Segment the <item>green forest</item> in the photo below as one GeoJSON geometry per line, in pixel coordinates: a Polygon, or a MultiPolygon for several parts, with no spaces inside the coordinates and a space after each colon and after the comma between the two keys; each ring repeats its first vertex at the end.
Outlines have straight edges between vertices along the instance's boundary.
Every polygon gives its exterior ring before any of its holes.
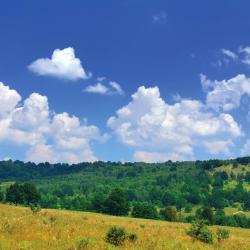
{"type": "Polygon", "coordinates": [[[185,222],[192,222],[198,219],[203,219],[212,224],[250,228],[250,156],[227,160],[188,161],[178,162],[169,161],[162,163],[149,164],[140,162],[135,163],[107,162],[101,162],[73,164],[54,164],[44,163],[36,164],[29,162],[25,163],[20,161],[0,161],[0,202],[28,206],[34,205],[44,208],[50,208],[97,212],[106,214],[128,216],[143,218],[185,222]]]}

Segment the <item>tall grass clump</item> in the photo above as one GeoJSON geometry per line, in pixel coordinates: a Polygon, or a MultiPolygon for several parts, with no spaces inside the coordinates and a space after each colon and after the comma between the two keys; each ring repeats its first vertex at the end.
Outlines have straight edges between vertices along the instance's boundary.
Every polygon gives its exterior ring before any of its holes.
{"type": "Polygon", "coordinates": [[[230,236],[230,232],[226,229],[217,229],[217,232],[216,233],[218,242],[222,242],[221,241],[229,238],[230,236]]]}

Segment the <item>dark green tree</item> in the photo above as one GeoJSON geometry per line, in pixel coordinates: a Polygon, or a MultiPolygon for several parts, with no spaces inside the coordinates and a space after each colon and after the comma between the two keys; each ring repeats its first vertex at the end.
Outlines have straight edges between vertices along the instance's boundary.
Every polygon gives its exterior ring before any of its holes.
{"type": "Polygon", "coordinates": [[[93,199],[92,197],[91,206],[93,211],[103,213],[101,212],[105,212],[105,197],[102,193],[98,192],[96,194],[95,192],[93,199]]]}
{"type": "Polygon", "coordinates": [[[134,204],[132,212],[132,216],[134,217],[150,219],[154,219],[158,218],[158,213],[154,205],[150,203],[146,202],[138,202],[134,204]]]}
{"type": "Polygon", "coordinates": [[[41,197],[41,196],[35,185],[30,183],[26,183],[22,185],[23,192],[24,196],[24,200],[25,204],[29,205],[32,204],[36,204],[40,201],[41,197]]]}
{"type": "Polygon", "coordinates": [[[4,194],[0,188],[0,202],[3,202],[4,200],[4,194]]]}
{"type": "Polygon", "coordinates": [[[6,202],[13,203],[16,205],[19,204],[24,204],[25,200],[24,192],[23,189],[22,185],[18,184],[19,183],[15,183],[11,185],[10,185],[8,189],[6,191],[6,202]]]}
{"type": "Polygon", "coordinates": [[[108,213],[109,214],[118,216],[123,215],[127,215],[129,210],[129,205],[125,195],[124,191],[118,188],[114,188],[116,189],[113,189],[107,198],[104,202],[104,212],[108,213]]]}
{"type": "Polygon", "coordinates": [[[199,219],[207,221],[209,224],[213,224],[214,222],[214,215],[213,210],[212,208],[208,206],[205,206],[201,208],[196,211],[196,215],[199,219]]]}

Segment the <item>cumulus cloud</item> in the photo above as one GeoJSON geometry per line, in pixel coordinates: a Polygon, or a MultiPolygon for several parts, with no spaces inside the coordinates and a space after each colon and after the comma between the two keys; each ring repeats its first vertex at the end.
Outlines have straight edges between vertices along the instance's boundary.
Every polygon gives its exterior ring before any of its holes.
{"type": "Polygon", "coordinates": [[[225,111],[229,111],[236,108],[240,106],[241,98],[245,95],[250,96],[250,78],[247,78],[244,74],[240,74],[230,79],[218,81],[219,80],[212,81],[208,79],[205,75],[201,75],[201,83],[204,90],[207,94],[206,99],[207,106],[212,108],[218,111],[221,110],[225,111]]]}
{"type": "Polygon", "coordinates": [[[99,129],[95,126],[89,125],[85,122],[80,121],[78,117],[72,116],[65,112],[58,114],[55,113],[50,110],[47,97],[37,93],[33,93],[21,103],[21,97],[17,92],[2,84],[6,97],[2,99],[4,100],[10,100],[8,106],[6,101],[5,105],[0,107],[0,114],[4,112],[4,116],[0,117],[0,143],[7,141],[16,145],[23,146],[26,150],[26,160],[37,162],[42,162],[46,161],[53,162],[65,162],[74,163],[82,161],[95,161],[97,159],[92,150],[90,144],[94,141],[101,141],[105,139],[105,135],[101,135],[99,129]],[[9,96],[13,96],[16,98],[6,98],[9,96]]]}
{"type": "Polygon", "coordinates": [[[81,62],[79,58],[76,58],[75,53],[73,48],[69,47],[61,50],[59,49],[55,49],[53,53],[51,58],[42,58],[38,59],[31,63],[28,67],[31,71],[39,75],[48,76],[69,80],[88,79],[91,75],[92,74],[87,74],[84,68],[82,67],[81,62]]]}
{"type": "Polygon", "coordinates": [[[135,148],[137,152],[135,156],[137,160],[142,158],[142,151],[146,155],[148,159],[159,158],[164,160],[174,155],[176,159],[193,158],[193,148],[199,145],[200,141],[210,139],[224,140],[227,138],[236,138],[242,135],[241,128],[230,114],[222,113],[218,114],[207,109],[206,105],[196,100],[181,100],[172,105],[167,104],[160,96],[160,92],[158,87],[146,88],[143,86],[138,88],[137,92],[132,95],[132,101],[127,105],[118,110],[115,116],[109,118],[107,124],[115,133],[121,142],[135,148]],[[169,152],[163,155],[162,152],[169,152]]]}
{"type": "Polygon", "coordinates": [[[213,155],[217,155],[221,153],[228,155],[229,155],[231,151],[231,147],[235,146],[234,145],[234,142],[233,144],[232,140],[214,140],[210,141],[204,141],[203,143],[209,153],[213,155]]]}
{"type": "Polygon", "coordinates": [[[13,110],[13,109],[21,99],[21,97],[17,92],[17,91],[10,89],[9,86],[5,86],[1,81],[0,83],[0,98],[1,102],[0,109],[0,115],[10,111],[13,110]]]}
{"type": "Polygon", "coordinates": [[[83,91],[88,93],[92,93],[104,95],[123,95],[124,93],[123,89],[121,87],[117,82],[111,81],[109,82],[109,86],[104,85],[104,84],[99,82],[96,84],[87,86],[83,91]]]}

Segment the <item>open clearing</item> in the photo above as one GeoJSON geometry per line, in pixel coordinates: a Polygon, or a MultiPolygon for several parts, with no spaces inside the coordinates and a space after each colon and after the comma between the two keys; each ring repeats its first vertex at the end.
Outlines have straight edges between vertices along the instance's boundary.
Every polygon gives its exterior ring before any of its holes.
{"type": "MultiPolygon", "coordinates": [[[[197,241],[193,242],[185,233],[185,229],[190,226],[187,224],[177,223],[122,217],[117,217],[85,212],[79,212],[56,210],[49,210],[45,209],[34,215],[29,208],[18,207],[6,205],[0,205],[0,216],[1,214],[0,228],[1,232],[0,237],[0,250],[46,250],[51,249],[64,250],[76,250],[80,240],[85,239],[88,243],[85,249],[134,249],[138,250],[142,249],[146,249],[150,250],[159,249],[163,250],[168,249],[203,249],[246,249],[250,250],[250,230],[238,228],[229,228],[232,237],[220,243],[215,242],[213,245],[205,244],[197,241]],[[131,232],[135,232],[138,236],[137,242],[126,242],[122,247],[118,248],[106,243],[104,239],[107,231],[113,225],[124,227],[131,232]]],[[[218,228],[213,225],[212,230],[218,228]]]]}

